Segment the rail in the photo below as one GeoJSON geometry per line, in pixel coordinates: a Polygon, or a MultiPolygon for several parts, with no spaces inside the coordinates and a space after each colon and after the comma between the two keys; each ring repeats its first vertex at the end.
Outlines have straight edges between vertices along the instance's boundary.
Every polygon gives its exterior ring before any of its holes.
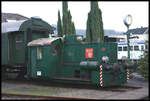
{"type": "Polygon", "coordinates": [[[84,98],[74,97],[60,96],[48,96],[34,95],[20,94],[15,94],[5,93],[0,94],[2,95],[2,99],[53,99],[57,100],[55,99],[60,100],[94,100],[94,98],[84,98]]]}

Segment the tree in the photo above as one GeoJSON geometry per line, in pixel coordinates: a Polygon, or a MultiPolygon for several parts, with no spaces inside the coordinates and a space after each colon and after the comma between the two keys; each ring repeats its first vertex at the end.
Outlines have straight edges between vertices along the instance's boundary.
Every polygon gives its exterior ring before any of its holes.
{"type": "Polygon", "coordinates": [[[68,23],[67,25],[68,21],[68,17],[67,13],[68,5],[66,1],[63,1],[63,20],[62,18],[63,24],[63,34],[67,34],[68,32],[68,23]]]}
{"type": "Polygon", "coordinates": [[[76,34],[76,32],[74,22],[72,22],[72,33],[75,34],[76,34]]]}
{"type": "Polygon", "coordinates": [[[69,12],[68,9],[68,3],[65,1],[63,1],[63,20],[62,18],[63,22],[62,20],[63,24],[63,34],[75,34],[76,32],[75,31],[75,27],[73,22],[72,21],[72,17],[69,9],[69,12]]]}
{"type": "MultiPolygon", "coordinates": [[[[149,61],[149,56],[148,58],[149,54],[148,50],[145,50],[143,57],[144,56],[143,58],[142,56],[138,62],[139,68],[137,71],[137,73],[141,74],[144,78],[145,81],[148,81],[149,73],[149,65],[148,67],[149,63],[148,59],[149,61]]],[[[148,43],[148,42],[147,41],[147,43],[148,43]]],[[[147,45],[148,47],[148,44],[147,45]]]]}
{"type": "Polygon", "coordinates": [[[101,13],[102,13],[98,6],[98,2],[95,1],[91,1],[91,9],[89,13],[88,14],[87,24],[86,33],[86,41],[89,42],[103,42],[104,40],[104,35],[103,24],[102,17],[101,13]]]}
{"type": "Polygon", "coordinates": [[[58,36],[62,37],[63,35],[63,31],[61,21],[60,15],[60,11],[58,11],[58,15],[57,28],[58,36]]]}
{"type": "Polygon", "coordinates": [[[91,17],[90,14],[92,13],[88,13],[87,28],[86,31],[86,41],[88,42],[92,42],[93,38],[92,35],[92,31],[90,30],[92,30],[90,26],[91,21],[91,17]]]}

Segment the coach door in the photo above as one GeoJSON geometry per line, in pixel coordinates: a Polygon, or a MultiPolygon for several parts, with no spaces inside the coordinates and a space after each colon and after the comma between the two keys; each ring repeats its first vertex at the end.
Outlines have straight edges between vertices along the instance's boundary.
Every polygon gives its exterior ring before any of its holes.
{"type": "Polygon", "coordinates": [[[24,64],[25,62],[25,53],[24,38],[24,33],[22,32],[12,32],[14,33],[10,33],[9,36],[9,54],[10,52],[9,56],[9,60],[10,64],[24,64]]]}

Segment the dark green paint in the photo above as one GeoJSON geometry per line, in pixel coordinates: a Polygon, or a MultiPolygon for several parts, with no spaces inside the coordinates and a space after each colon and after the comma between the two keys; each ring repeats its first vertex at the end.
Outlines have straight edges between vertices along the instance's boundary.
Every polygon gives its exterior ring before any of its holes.
{"type": "Polygon", "coordinates": [[[52,34],[54,29],[46,22],[41,19],[32,18],[28,20],[27,20],[21,24],[19,30],[17,31],[13,31],[5,33],[2,33],[2,46],[3,48],[1,53],[2,55],[2,65],[8,66],[9,65],[13,66],[18,65],[25,66],[27,65],[28,57],[27,43],[33,40],[40,38],[45,38],[49,37],[49,34],[52,34]],[[16,44],[16,39],[19,34],[22,41],[20,44],[16,44]]]}
{"type": "MultiPolygon", "coordinates": [[[[102,60],[102,56],[108,56],[109,58],[108,64],[112,65],[117,62],[117,43],[84,43],[75,39],[78,37],[75,35],[69,35],[65,37],[64,42],[65,43],[61,43],[61,41],[57,40],[48,46],[31,46],[29,47],[30,51],[29,57],[31,62],[29,66],[28,67],[29,73],[28,75],[33,78],[38,78],[52,80],[57,82],[76,83],[84,83],[93,84],[99,86],[100,84],[100,74],[99,65],[101,64],[102,60]],[[59,56],[52,56],[51,49],[52,51],[51,46],[55,44],[59,44],[61,47],[61,55],[59,56]],[[84,69],[79,63],[83,61],[98,61],[98,66],[88,66],[84,69]],[[40,61],[36,60],[36,48],[39,48],[37,47],[42,47],[43,53],[44,51],[43,59],[40,61]],[[89,58],[85,58],[85,49],[88,48],[93,48],[93,58],[87,59],[89,58]],[[42,74],[41,76],[37,76],[36,72],[41,70],[42,74]],[[105,51],[101,49],[101,48],[105,48],[105,51]],[[35,65],[39,64],[38,65],[38,66],[35,65]]],[[[103,69],[103,87],[115,85],[119,85],[125,83],[126,83],[126,71],[125,68],[123,73],[119,69],[116,73],[113,69],[107,70],[103,69]]]]}

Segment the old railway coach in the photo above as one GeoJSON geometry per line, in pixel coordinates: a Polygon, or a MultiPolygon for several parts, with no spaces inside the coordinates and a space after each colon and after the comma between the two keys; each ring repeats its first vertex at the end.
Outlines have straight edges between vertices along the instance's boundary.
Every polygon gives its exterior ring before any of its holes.
{"type": "Polygon", "coordinates": [[[28,60],[27,59],[28,54],[27,43],[33,40],[40,38],[45,38],[49,37],[49,34],[52,33],[53,33],[53,29],[49,24],[42,20],[43,19],[37,18],[31,17],[31,18],[27,20],[14,22],[10,22],[2,23],[2,52],[1,50],[2,58],[2,70],[4,74],[4,72],[11,73],[16,73],[14,72],[21,74],[19,77],[24,75],[25,73],[26,75],[26,68],[28,60]]]}
{"type": "Polygon", "coordinates": [[[29,50],[28,55],[28,63],[27,74],[29,78],[40,79],[44,79],[59,82],[73,83],[73,84],[77,83],[81,84],[92,84],[103,87],[115,85],[118,85],[126,83],[129,78],[129,69],[134,67],[134,65],[130,65],[125,63],[125,62],[121,63],[117,63],[117,43],[110,43],[106,42],[100,43],[86,43],[82,41],[82,37],[81,36],[73,35],[68,35],[63,38],[61,37],[39,38],[41,39],[34,40],[28,43],[29,50]]]}

